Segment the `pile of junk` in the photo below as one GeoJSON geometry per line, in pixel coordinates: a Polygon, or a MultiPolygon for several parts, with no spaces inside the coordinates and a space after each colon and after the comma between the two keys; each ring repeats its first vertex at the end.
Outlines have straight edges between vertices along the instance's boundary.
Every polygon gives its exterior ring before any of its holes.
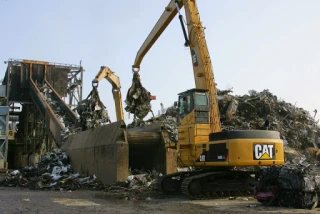
{"type": "Polygon", "coordinates": [[[53,96],[53,91],[48,85],[44,84],[38,84],[38,88],[41,93],[54,112],[56,116],[62,125],[64,129],[62,134],[65,141],[69,136],[89,129],[94,128],[111,123],[111,120],[109,116],[105,105],[101,102],[100,98],[99,93],[96,87],[93,87],[92,91],[89,94],[86,99],[82,100],[79,104],[74,110],[78,113],[79,117],[77,123],[74,123],[65,113],[58,104],[60,104],[55,96],[53,96]]]}
{"type": "MultiPolygon", "coordinates": [[[[259,92],[251,89],[245,96],[233,95],[233,90],[217,90],[217,96],[221,122],[223,130],[255,130],[259,129],[279,131],[285,146],[285,165],[276,167],[261,167],[261,175],[258,186],[255,187],[254,194],[258,201],[268,204],[304,208],[311,208],[317,206],[318,198],[320,191],[320,172],[318,156],[320,157],[318,148],[320,141],[320,128],[316,119],[317,109],[312,115],[307,111],[281,99],[266,90],[259,92]]],[[[146,188],[150,190],[154,188],[159,173],[154,172],[132,173],[125,183],[106,187],[99,182],[94,175],[87,177],[82,177],[77,173],[73,173],[67,154],[60,152],[43,153],[38,164],[9,172],[5,180],[0,183],[5,186],[23,186],[35,189],[75,189],[86,187],[93,189],[101,189],[119,192],[119,189],[141,190],[146,188]]],[[[172,105],[166,109],[161,106],[161,113],[154,117],[151,106],[152,95],[141,85],[139,74],[135,74],[132,85],[128,92],[125,102],[127,105],[125,110],[135,115],[133,122],[127,125],[128,129],[161,122],[164,130],[170,138],[171,142],[178,142],[178,127],[179,121],[177,109],[172,105]],[[151,119],[143,120],[151,111],[152,115],[151,119]]],[[[94,88],[86,99],[82,101],[76,110],[80,116],[79,122],[76,127],[72,127],[72,133],[98,127],[111,122],[106,108],[99,98],[98,90],[94,88]]],[[[54,104],[50,98],[49,93],[44,86],[41,90],[50,102],[54,104]]],[[[68,125],[67,118],[63,118],[64,124],[68,125]]]]}
{"type": "MultiPolygon", "coordinates": [[[[37,163],[22,167],[18,169],[6,171],[6,178],[0,181],[0,186],[13,187],[22,187],[37,190],[53,190],[68,191],[80,189],[102,190],[107,193],[111,197],[117,197],[129,200],[131,199],[156,197],[160,193],[155,194],[157,178],[163,175],[155,170],[132,169],[128,169],[129,175],[125,181],[106,185],[94,174],[90,175],[87,172],[85,176],[75,171],[71,164],[70,155],[66,152],[58,149],[52,151],[40,154],[39,160],[37,163]]],[[[40,85],[39,83],[38,88],[63,126],[64,141],[70,136],[90,129],[94,129],[111,123],[106,106],[101,101],[97,87],[94,87],[87,97],[79,103],[78,107],[73,110],[78,113],[79,117],[77,122],[73,124],[68,116],[59,106],[59,100],[53,95],[53,91],[46,84],[40,85]]],[[[134,102],[141,106],[141,101],[139,102],[140,95],[143,97],[149,96],[151,101],[150,93],[143,88],[142,93],[135,92],[137,100],[130,100],[133,108],[134,102]]],[[[151,111],[151,106],[147,102],[144,107],[134,111],[140,119],[145,116],[143,111],[151,111]]]]}
{"type": "MultiPolygon", "coordinates": [[[[298,150],[305,150],[311,146],[313,147],[320,143],[320,129],[316,120],[317,109],[312,117],[308,111],[307,111],[283,100],[278,98],[266,89],[261,92],[260,93],[250,89],[249,94],[241,96],[231,95],[232,90],[217,90],[220,116],[223,130],[258,130],[260,129],[275,130],[279,131],[282,139],[284,140],[284,144],[298,150]]],[[[166,109],[162,110],[160,114],[145,121],[133,122],[126,127],[130,128],[137,127],[151,124],[162,120],[165,128],[175,143],[178,139],[178,134],[177,130],[178,126],[178,113],[176,108],[172,105],[166,109]]]]}
{"type": "MultiPolygon", "coordinates": [[[[260,167],[261,172],[258,185],[254,188],[254,195],[257,200],[268,205],[276,205],[300,208],[311,208],[316,207],[319,199],[320,187],[320,168],[319,164],[320,158],[318,147],[320,142],[320,128],[316,119],[317,111],[315,109],[312,115],[307,111],[283,100],[274,95],[268,90],[264,90],[260,92],[253,90],[242,96],[232,95],[233,90],[217,90],[220,117],[223,130],[274,130],[279,131],[285,147],[285,165],[276,167],[260,167]]],[[[144,121],[134,122],[128,124],[128,128],[143,126],[162,121],[165,129],[173,142],[178,142],[178,124],[179,122],[177,110],[173,105],[164,110],[162,106],[161,112],[158,116],[144,121]]]]}
{"type": "Polygon", "coordinates": [[[97,87],[93,87],[92,91],[91,91],[87,97],[87,98],[80,102],[77,108],[76,109],[77,112],[80,116],[79,123],[82,131],[84,131],[93,128],[111,123],[111,120],[108,114],[108,112],[105,105],[104,105],[100,99],[99,93],[97,89],[97,87]]]}
{"type": "Polygon", "coordinates": [[[64,136],[64,140],[66,140],[70,134],[71,135],[77,133],[81,130],[78,125],[73,122],[68,116],[63,109],[61,109],[59,100],[57,100],[57,98],[54,94],[51,88],[46,84],[37,84],[37,86],[43,97],[50,106],[57,118],[59,120],[63,127],[62,134],[64,136]]]}
{"type": "Polygon", "coordinates": [[[225,91],[219,91],[218,97],[222,123],[224,129],[232,130],[235,129],[262,129],[275,130],[279,131],[284,142],[285,152],[285,164],[281,166],[263,167],[260,168],[261,172],[258,181],[258,185],[253,189],[254,197],[260,202],[266,205],[311,209],[318,206],[320,191],[320,153],[318,148],[320,141],[320,129],[317,118],[316,120],[317,112],[316,108],[312,115],[307,111],[283,100],[274,95],[266,89],[260,92],[251,89],[247,95],[239,96],[234,96],[230,95],[230,90],[225,91]]]}
{"type": "Polygon", "coordinates": [[[320,169],[319,165],[315,164],[302,163],[300,164],[290,164],[286,163],[286,164],[282,166],[263,168],[260,176],[258,185],[254,189],[254,197],[260,202],[266,205],[280,206],[287,207],[297,208],[310,209],[317,207],[318,205],[320,193],[320,169]]]}
{"type": "Polygon", "coordinates": [[[154,198],[160,196],[156,191],[156,186],[157,178],[162,175],[156,171],[136,170],[130,170],[129,175],[125,182],[118,182],[112,185],[105,185],[94,175],[86,176],[80,175],[77,171],[75,173],[71,164],[69,154],[58,149],[54,151],[44,153],[40,155],[39,162],[32,165],[23,167],[15,170],[8,170],[4,179],[0,181],[0,186],[9,187],[14,187],[27,188],[33,190],[48,190],[71,191],[82,189],[98,190],[104,192],[107,197],[111,197],[129,200],[154,198]]]}
{"type": "Polygon", "coordinates": [[[39,162],[33,165],[23,167],[12,171],[8,170],[6,173],[6,178],[0,181],[0,186],[13,187],[23,187],[36,190],[73,190],[81,188],[97,189],[101,189],[104,185],[98,181],[95,175],[84,177],[79,174],[80,173],[73,172],[72,165],[70,164],[69,155],[61,150],[57,150],[55,151],[49,152],[41,154],[39,158],[39,162]]]}

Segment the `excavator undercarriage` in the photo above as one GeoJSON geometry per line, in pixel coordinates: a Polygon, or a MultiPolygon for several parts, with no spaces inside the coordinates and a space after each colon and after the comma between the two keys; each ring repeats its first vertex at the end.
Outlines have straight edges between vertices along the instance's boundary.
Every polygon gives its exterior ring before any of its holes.
{"type": "Polygon", "coordinates": [[[219,171],[207,170],[203,170],[199,169],[201,170],[197,170],[186,172],[179,172],[172,174],[164,176],[158,181],[158,188],[165,192],[169,194],[182,194],[186,196],[191,199],[201,199],[216,198],[228,196],[243,195],[248,195],[252,194],[253,188],[256,183],[255,176],[255,172],[241,171],[221,171],[221,168],[219,171]]]}

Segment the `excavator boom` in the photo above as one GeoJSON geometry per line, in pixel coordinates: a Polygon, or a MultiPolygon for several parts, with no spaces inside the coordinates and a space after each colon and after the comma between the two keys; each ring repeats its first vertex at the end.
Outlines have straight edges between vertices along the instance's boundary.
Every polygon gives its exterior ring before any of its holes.
{"type": "Polygon", "coordinates": [[[176,0],[171,0],[167,7],[166,6],[165,10],[156,24],[146,39],[137,53],[134,63],[132,67],[135,69],[139,70],[140,69],[140,65],[143,59],[146,54],[161,35],[164,31],[166,28],[171,22],[178,12],[176,6],[178,3],[179,10],[183,5],[183,1],[179,1],[176,5],[175,1],[176,0]]]}
{"type": "Polygon", "coordinates": [[[100,70],[93,81],[93,84],[98,84],[101,80],[105,78],[112,86],[112,91],[115,104],[116,113],[117,121],[122,120],[124,120],[124,116],[122,104],[121,88],[120,81],[119,77],[116,75],[114,73],[110,68],[105,66],[101,66],[100,70]]]}

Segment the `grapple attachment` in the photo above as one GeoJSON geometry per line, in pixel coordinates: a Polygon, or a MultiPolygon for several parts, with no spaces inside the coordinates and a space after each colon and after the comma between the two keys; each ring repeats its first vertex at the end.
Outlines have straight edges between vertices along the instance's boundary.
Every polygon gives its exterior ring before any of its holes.
{"type": "Polygon", "coordinates": [[[127,106],[125,107],[125,111],[126,111],[135,115],[134,116],[141,120],[146,117],[149,112],[153,113],[151,109],[151,100],[155,99],[155,96],[151,96],[151,93],[145,89],[142,85],[139,73],[137,72],[133,72],[132,86],[129,89],[127,93],[125,102],[127,106]]]}

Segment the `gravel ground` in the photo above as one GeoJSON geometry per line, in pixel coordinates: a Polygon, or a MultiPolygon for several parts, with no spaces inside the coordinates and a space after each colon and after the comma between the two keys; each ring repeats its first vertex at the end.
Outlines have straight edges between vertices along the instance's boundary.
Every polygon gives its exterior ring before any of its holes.
{"type": "Polygon", "coordinates": [[[258,203],[252,198],[239,198],[235,200],[224,199],[193,201],[187,199],[179,196],[172,196],[162,199],[158,199],[148,198],[148,200],[124,200],[112,199],[105,193],[101,191],[95,191],[81,190],[66,192],[68,191],[31,191],[27,189],[18,188],[0,187],[0,213],[43,213],[47,214],[56,213],[62,214],[63,213],[127,213],[182,213],[186,214],[191,213],[274,213],[319,213],[320,207],[311,211],[276,207],[266,207],[258,203]],[[246,206],[251,204],[251,208],[246,206]]]}

